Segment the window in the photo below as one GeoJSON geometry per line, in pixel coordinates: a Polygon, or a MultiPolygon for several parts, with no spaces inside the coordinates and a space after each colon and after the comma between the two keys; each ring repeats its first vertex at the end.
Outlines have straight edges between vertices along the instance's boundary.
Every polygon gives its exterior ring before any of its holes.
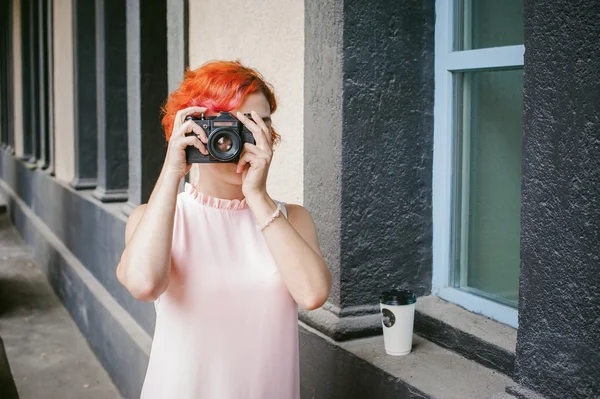
{"type": "Polygon", "coordinates": [[[520,213],[523,88],[523,0],[436,0],[436,67],[433,199],[434,235],[434,293],[468,309],[516,327],[520,257],[520,213]]]}

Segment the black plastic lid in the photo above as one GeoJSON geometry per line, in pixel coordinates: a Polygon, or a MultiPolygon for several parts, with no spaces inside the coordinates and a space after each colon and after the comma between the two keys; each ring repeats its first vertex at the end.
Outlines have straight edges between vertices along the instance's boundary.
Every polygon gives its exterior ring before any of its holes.
{"type": "Polygon", "coordinates": [[[415,294],[411,291],[405,290],[391,290],[382,293],[380,297],[380,303],[388,305],[407,305],[416,303],[416,298],[415,294]]]}

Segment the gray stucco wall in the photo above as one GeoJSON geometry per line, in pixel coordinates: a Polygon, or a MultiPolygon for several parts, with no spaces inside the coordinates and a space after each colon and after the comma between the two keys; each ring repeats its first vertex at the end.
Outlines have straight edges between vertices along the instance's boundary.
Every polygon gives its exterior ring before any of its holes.
{"type": "Polygon", "coordinates": [[[343,2],[338,0],[306,0],[305,5],[305,53],[304,84],[305,88],[304,133],[304,204],[311,212],[317,224],[320,242],[325,258],[330,266],[334,282],[328,302],[338,306],[340,302],[340,269],[339,265],[340,251],[340,213],[339,200],[341,189],[341,177],[342,89],[342,66],[343,2]]]}
{"type": "Polygon", "coordinates": [[[550,398],[600,398],[600,230],[600,34],[600,3],[594,0],[527,0],[525,4],[524,155],[523,166],[521,264],[518,345],[515,377],[523,386],[534,389],[550,398]]]}
{"type": "Polygon", "coordinates": [[[435,8],[432,0],[362,2],[355,0],[306,1],[305,37],[305,169],[304,204],[314,214],[323,250],[333,275],[333,290],[324,310],[301,315],[303,320],[336,339],[380,332],[380,321],[377,315],[379,292],[392,288],[413,289],[417,295],[426,295],[431,290],[432,238],[431,195],[432,181],[434,50],[434,30],[435,8]]]}

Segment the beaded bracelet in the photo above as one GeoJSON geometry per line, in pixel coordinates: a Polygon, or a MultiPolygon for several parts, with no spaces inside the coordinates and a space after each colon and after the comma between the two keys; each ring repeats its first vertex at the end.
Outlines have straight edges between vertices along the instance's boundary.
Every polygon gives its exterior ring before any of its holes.
{"type": "Polygon", "coordinates": [[[276,218],[280,216],[282,209],[281,204],[277,202],[277,208],[276,210],[266,222],[261,225],[257,225],[256,227],[258,231],[262,231],[263,230],[271,224],[276,218]]]}

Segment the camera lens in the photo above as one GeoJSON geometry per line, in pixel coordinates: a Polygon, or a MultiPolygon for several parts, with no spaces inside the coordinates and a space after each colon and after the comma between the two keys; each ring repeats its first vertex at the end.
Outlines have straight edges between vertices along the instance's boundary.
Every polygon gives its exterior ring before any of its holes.
{"type": "Polygon", "coordinates": [[[230,129],[223,128],[214,130],[209,136],[207,145],[207,149],[212,157],[217,161],[228,162],[235,160],[235,158],[239,156],[242,147],[242,143],[240,135],[230,129]]]}
{"type": "Polygon", "coordinates": [[[222,136],[218,138],[216,145],[217,149],[221,152],[225,152],[229,151],[232,147],[233,143],[230,137],[224,136],[222,136]]]}

